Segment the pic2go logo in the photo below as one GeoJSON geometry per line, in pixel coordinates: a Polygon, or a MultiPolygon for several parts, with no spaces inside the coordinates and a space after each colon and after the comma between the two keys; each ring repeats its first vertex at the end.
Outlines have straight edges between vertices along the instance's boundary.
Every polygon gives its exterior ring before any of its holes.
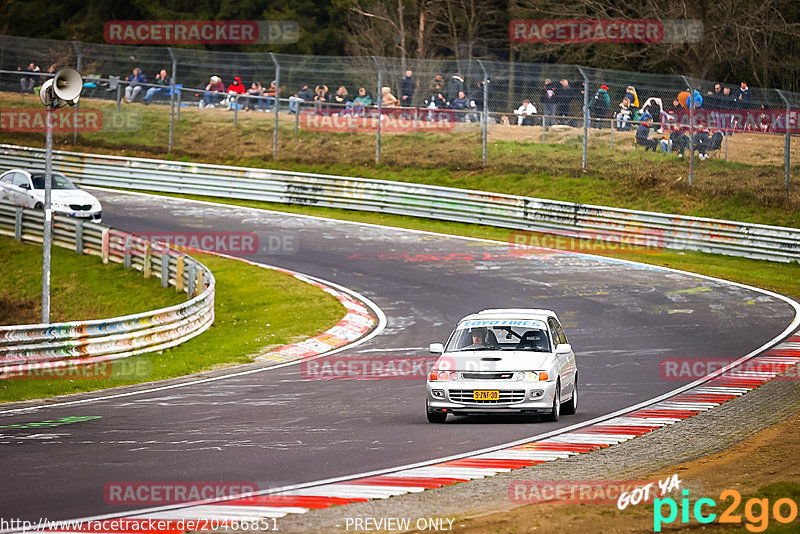
{"type": "MultiPolygon", "coordinates": [[[[770,507],[769,498],[751,498],[744,505],[744,516],[747,521],[745,525],[747,530],[751,532],[764,532],[769,525],[770,507]]],[[[707,498],[698,499],[692,507],[688,501],[689,490],[682,490],[683,497],[680,504],[681,522],[685,524],[690,522],[690,510],[696,521],[703,524],[712,523],[718,515],[710,511],[704,515],[704,508],[714,508],[718,505],[713,499],[707,498]]],[[[673,523],[677,518],[679,507],[675,500],[671,498],[656,498],[654,502],[653,515],[653,524],[654,532],[661,532],[663,525],[673,523]],[[668,511],[666,516],[664,509],[665,505],[668,511]]],[[[742,500],[740,492],[733,490],[724,490],[719,497],[722,502],[731,499],[731,503],[719,517],[718,523],[742,524],[742,517],[736,513],[742,500]]],[[[782,498],[775,501],[771,509],[772,514],[777,522],[784,524],[793,522],[797,518],[798,512],[797,505],[791,498],[782,498]]]]}

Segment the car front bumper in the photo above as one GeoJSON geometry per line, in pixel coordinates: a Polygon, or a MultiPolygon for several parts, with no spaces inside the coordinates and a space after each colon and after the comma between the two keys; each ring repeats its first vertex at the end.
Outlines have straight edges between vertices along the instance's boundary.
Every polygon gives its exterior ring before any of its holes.
{"type": "Polygon", "coordinates": [[[548,413],[552,410],[556,387],[556,381],[530,382],[481,380],[473,381],[427,381],[427,410],[458,415],[475,414],[525,414],[548,413]],[[477,401],[472,398],[474,390],[485,391],[499,391],[500,399],[496,401],[477,401]]]}
{"type": "Polygon", "coordinates": [[[100,223],[102,220],[102,210],[90,211],[81,210],[79,211],[75,211],[68,209],[54,208],[54,212],[59,215],[87,220],[93,222],[100,223]]]}

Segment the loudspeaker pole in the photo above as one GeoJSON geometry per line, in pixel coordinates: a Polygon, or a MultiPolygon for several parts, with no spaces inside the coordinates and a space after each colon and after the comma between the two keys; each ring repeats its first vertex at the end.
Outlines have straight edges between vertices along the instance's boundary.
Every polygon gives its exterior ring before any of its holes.
{"type": "Polygon", "coordinates": [[[45,177],[44,217],[43,248],[42,285],[42,323],[47,324],[50,322],[50,286],[51,264],[52,218],[51,200],[52,180],[52,118],[54,109],[52,105],[46,106],[46,144],[45,177]]]}

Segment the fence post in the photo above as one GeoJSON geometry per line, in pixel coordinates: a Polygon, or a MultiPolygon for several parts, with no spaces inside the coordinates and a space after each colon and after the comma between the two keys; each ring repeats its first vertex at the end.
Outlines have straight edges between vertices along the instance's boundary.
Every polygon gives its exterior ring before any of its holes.
{"type": "Polygon", "coordinates": [[[483,73],[483,103],[481,132],[482,146],[482,164],[487,165],[487,154],[488,120],[488,74],[481,60],[477,60],[478,63],[483,73]]]}
{"type": "Polygon", "coordinates": [[[123,265],[125,269],[129,269],[131,267],[132,259],[132,235],[126,235],[124,243],[124,248],[123,265]]]}
{"type": "Polygon", "coordinates": [[[689,112],[690,124],[689,169],[689,173],[688,178],[690,187],[693,184],[693,173],[694,135],[694,90],[693,86],[685,76],[680,77],[686,82],[689,93],[689,107],[688,105],[689,112]]]}
{"type": "Polygon", "coordinates": [[[239,97],[242,96],[238,94],[234,96],[232,104],[233,105],[234,115],[233,122],[234,126],[237,125],[238,112],[239,104],[239,97]]]}
{"type": "Polygon", "coordinates": [[[784,148],[785,180],[785,200],[788,204],[789,198],[790,168],[791,135],[789,127],[790,107],[790,101],[785,96],[781,90],[777,90],[777,92],[786,105],[786,114],[784,120],[785,131],[784,148]]]}
{"type": "MultiPolygon", "coordinates": [[[[80,105],[80,99],[76,104],[74,110],[73,133],[73,144],[77,144],[77,135],[78,121],[80,105]]],[[[80,73],[82,68],[82,55],[76,41],[72,41],[73,47],[75,51],[76,55],[76,67],[78,72],[80,73]]]]}
{"type": "Polygon", "coordinates": [[[118,114],[120,110],[121,90],[121,80],[120,80],[117,85],[116,90],[116,111],[118,114]]]}
{"type": "Polygon", "coordinates": [[[376,132],[376,154],[375,156],[376,164],[380,162],[381,144],[381,133],[382,111],[382,70],[375,56],[371,56],[377,68],[377,100],[378,118],[376,132]]]}
{"type": "Polygon", "coordinates": [[[299,127],[299,116],[301,112],[302,108],[299,103],[299,102],[295,103],[297,104],[295,111],[295,119],[294,130],[294,134],[297,134],[299,127]]]}
{"type": "Polygon", "coordinates": [[[176,101],[177,113],[176,120],[179,121],[181,120],[182,95],[182,90],[180,88],[177,90],[176,101]]]}
{"type": "Polygon", "coordinates": [[[183,281],[184,268],[185,256],[181,255],[176,258],[176,284],[175,286],[177,291],[182,291],[184,286],[183,281]]]}
{"type": "Polygon", "coordinates": [[[79,256],[83,254],[83,231],[84,219],[76,219],[75,232],[75,242],[76,252],[79,256]]]}
{"type": "Polygon", "coordinates": [[[543,108],[542,119],[542,144],[546,144],[546,113],[545,115],[544,110],[543,108]]]}
{"type": "Polygon", "coordinates": [[[143,273],[143,278],[149,278],[151,274],[151,267],[152,247],[152,243],[148,240],[145,244],[144,256],[143,273]]]}
{"type": "Polygon", "coordinates": [[[101,231],[101,256],[103,264],[108,264],[109,260],[110,236],[108,227],[104,227],[101,231]]]}
{"type": "Polygon", "coordinates": [[[170,90],[170,121],[168,147],[168,153],[171,153],[173,149],[173,139],[175,115],[175,90],[177,61],[171,47],[166,47],[172,59],[172,70],[170,79],[171,83],[170,90]]]}
{"type": "Polygon", "coordinates": [[[612,119],[610,125],[610,150],[614,151],[613,150],[613,138],[614,134],[613,134],[615,127],[614,119],[612,119]]]}
{"type": "Polygon", "coordinates": [[[269,53],[275,65],[276,73],[275,79],[276,83],[276,87],[274,107],[274,116],[273,139],[273,160],[277,159],[278,143],[279,110],[280,106],[280,65],[275,56],[274,53],[269,53]]]}
{"type": "Polygon", "coordinates": [[[583,138],[582,169],[587,170],[588,148],[588,116],[589,110],[588,106],[589,100],[589,80],[582,68],[578,67],[578,69],[584,81],[583,112],[583,138]]]}

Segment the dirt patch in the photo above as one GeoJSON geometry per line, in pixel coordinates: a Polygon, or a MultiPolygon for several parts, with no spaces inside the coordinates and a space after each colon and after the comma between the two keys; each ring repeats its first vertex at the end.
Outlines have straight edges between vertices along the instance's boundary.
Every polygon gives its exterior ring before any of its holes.
{"type": "Polygon", "coordinates": [[[9,325],[28,324],[34,324],[39,322],[41,318],[41,308],[40,303],[29,299],[11,298],[4,295],[0,295],[0,325],[5,326],[9,325]]]}

